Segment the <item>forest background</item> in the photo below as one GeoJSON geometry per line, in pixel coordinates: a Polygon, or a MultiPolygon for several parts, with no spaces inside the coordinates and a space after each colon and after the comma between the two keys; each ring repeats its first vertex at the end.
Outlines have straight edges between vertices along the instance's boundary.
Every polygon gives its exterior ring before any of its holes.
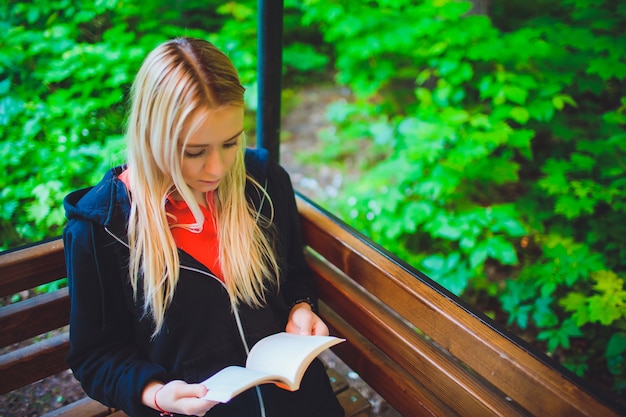
{"type": "MultiPolygon", "coordinates": [[[[320,150],[298,153],[300,163],[333,167],[346,175],[340,193],[317,201],[345,221],[595,386],[619,400],[626,391],[626,76],[626,4],[617,0],[513,0],[492,2],[448,0],[285,0],[283,107],[288,107],[298,89],[319,85],[342,86],[350,96],[329,105],[326,116],[329,127],[319,133],[320,150]]],[[[123,161],[123,127],[129,87],[142,59],[156,44],[175,36],[195,36],[211,40],[230,55],[247,87],[248,135],[253,138],[256,106],[256,1],[64,0],[21,2],[10,0],[0,5],[0,172],[0,249],[7,249],[59,235],[65,222],[61,199],[71,190],[96,183],[106,169],[123,161]]]]}

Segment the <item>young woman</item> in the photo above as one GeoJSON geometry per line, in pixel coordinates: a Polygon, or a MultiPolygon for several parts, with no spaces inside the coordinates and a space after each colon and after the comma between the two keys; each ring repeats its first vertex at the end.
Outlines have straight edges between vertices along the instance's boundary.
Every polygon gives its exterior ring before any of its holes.
{"type": "Polygon", "coordinates": [[[324,417],[343,416],[343,411],[333,393],[321,361],[315,360],[307,371],[299,391],[290,392],[268,384],[244,392],[227,403],[220,404],[202,399],[208,389],[199,383],[228,365],[244,365],[248,350],[262,337],[282,331],[304,335],[326,335],[329,329],[315,313],[316,301],[312,280],[304,260],[296,206],[289,177],[281,167],[271,161],[263,151],[244,148],[244,89],[230,60],[212,44],[198,39],[181,38],[163,43],[148,55],[134,82],[127,131],[127,164],[110,170],[97,186],[70,193],[64,203],[69,221],[64,232],[71,304],[69,364],[88,395],[110,406],[124,410],[129,416],[184,415],[211,416],[324,417]]]}

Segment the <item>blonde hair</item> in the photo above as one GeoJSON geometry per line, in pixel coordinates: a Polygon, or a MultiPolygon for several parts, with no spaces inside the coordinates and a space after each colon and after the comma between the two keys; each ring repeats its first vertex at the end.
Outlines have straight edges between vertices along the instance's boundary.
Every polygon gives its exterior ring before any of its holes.
{"type": "MultiPolygon", "coordinates": [[[[235,68],[227,56],[210,43],[199,39],[179,38],[161,44],[147,56],[138,73],[131,91],[131,106],[126,135],[128,150],[128,177],[131,194],[131,206],[128,229],[130,251],[129,268],[130,281],[136,298],[142,281],[144,313],[152,316],[155,324],[154,337],[162,327],[166,310],[172,300],[179,277],[180,261],[165,209],[167,196],[175,190],[182,196],[192,212],[199,228],[204,222],[203,214],[191,191],[183,179],[181,169],[184,145],[195,128],[188,126],[194,115],[202,111],[232,106],[244,107],[243,95],[244,91],[235,68]]],[[[214,215],[217,226],[219,245],[219,260],[228,292],[233,304],[244,303],[254,307],[264,305],[267,286],[278,285],[279,269],[274,253],[270,220],[263,217],[248,203],[245,193],[246,180],[250,181],[262,194],[266,193],[262,186],[246,174],[244,161],[245,143],[242,135],[235,161],[213,196],[214,215]]],[[[266,194],[264,199],[272,204],[266,194]]]]}

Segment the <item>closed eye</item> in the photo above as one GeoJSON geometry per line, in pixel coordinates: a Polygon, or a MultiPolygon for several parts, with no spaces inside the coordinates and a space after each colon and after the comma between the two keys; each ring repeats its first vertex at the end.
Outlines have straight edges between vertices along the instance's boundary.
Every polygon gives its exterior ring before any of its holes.
{"type": "Polygon", "coordinates": [[[229,149],[237,146],[238,144],[238,140],[232,140],[234,141],[230,141],[223,144],[223,146],[225,149],[229,149]]]}
{"type": "Polygon", "coordinates": [[[188,158],[196,158],[202,156],[206,151],[207,150],[203,149],[197,152],[190,152],[186,151],[184,152],[184,156],[188,158]]]}

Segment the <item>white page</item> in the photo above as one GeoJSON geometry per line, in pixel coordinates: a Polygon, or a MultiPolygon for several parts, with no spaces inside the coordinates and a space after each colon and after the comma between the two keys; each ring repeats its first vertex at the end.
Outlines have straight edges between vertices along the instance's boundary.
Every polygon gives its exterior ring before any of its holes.
{"type": "Polygon", "coordinates": [[[209,390],[207,394],[203,399],[222,402],[226,402],[239,393],[247,388],[241,389],[241,387],[249,387],[254,386],[267,377],[267,374],[237,366],[230,366],[223,369],[210,378],[201,383],[206,386],[209,390]]]}
{"type": "Polygon", "coordinates": [[[325,349],[329,343],[334,344],[339,343],[340,339],[329,336],[306,336],[284,333],[280,333],[268,337],[260,341],[252,348],[246,363],[246,367],[264,373],[280,374],[290,381],[294,381],[298,372],[298,368],[307,355],[312,352],[316,352],[315,356],[325,349]]]}

